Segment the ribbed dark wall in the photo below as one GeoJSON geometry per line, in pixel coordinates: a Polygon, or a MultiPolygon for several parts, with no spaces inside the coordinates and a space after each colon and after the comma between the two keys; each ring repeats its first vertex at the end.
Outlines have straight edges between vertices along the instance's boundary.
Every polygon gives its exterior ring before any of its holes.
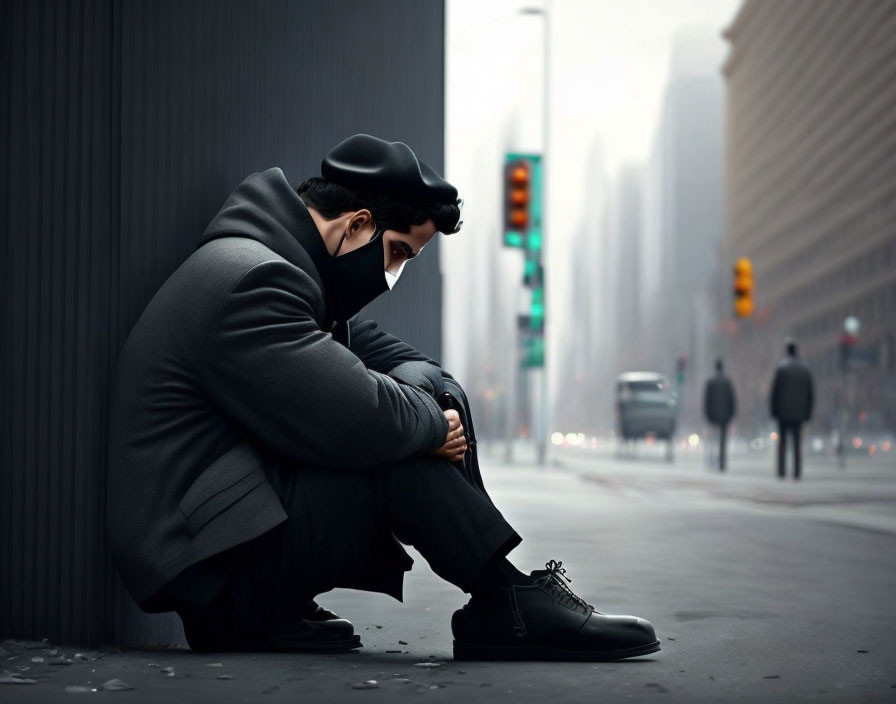
{"type": "MultiPolygon", "coordinates": [[[[171,639],[173,619],[139,615],[113,576],[104,543],[106,412],[109,376],[121,343],[155,290],[193,249],[195,241],[231,190],[249,173],[277,165],[294,185],[318,171],[324,151],[347,135],[362,131],[407,142],[438,171],[443,167],[443,0],[324,0],[288,2],[82,0],[78,3],[14,0],[0,3],[0,96],[0,193],[3,223],[2,457],[0,503],[0,636],[48,637],[58,642],[97,644],[114,638],[123,642],[171,639]]],[[[441,299],[436,242],[406,270],[395,293],[370,308],[382,325],[438,359],[441,352],[441,299]]]]}

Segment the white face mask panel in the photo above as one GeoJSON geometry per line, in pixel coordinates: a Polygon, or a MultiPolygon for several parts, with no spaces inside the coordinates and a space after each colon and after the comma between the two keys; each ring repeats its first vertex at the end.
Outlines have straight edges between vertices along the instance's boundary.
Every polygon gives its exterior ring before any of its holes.
{"type": "Polygon", "coordinates": [[[395,284],[398,280],[407,261],[408,260],[404,260],[400,265],[397,272],[393,274],[392,272],[388,271],[384,271],[386,283],[391,291],[395,284]]]}

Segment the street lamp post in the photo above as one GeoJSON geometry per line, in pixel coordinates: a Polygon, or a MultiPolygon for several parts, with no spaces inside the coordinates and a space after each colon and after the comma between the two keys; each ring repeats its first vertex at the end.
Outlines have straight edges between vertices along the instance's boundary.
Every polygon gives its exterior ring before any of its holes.
{"type": "MultiPolygon", "coordinates": [[[[519,13],[540,17],[543,21],[542,44],[543,71],[542,77],[542,200],[546,207],[548,201],[548,173],[549,117],[550,81],[549,77],[550,61],[550,23],[549,0],[545,0],[541,7],[526,7],[521,9],[519,13]]],[[[546,455],[548,423],[548,396],[546,360],[542,366],[529,372],[537,377],[532,385],[537,397],[532,405],[533,412],[532,435],[535,441],[536,457],[539,465],[545,465],[546,455]]],[[[546,262],[546,254],[548,241],[546,218],[542,214],[542,236],[541,253],[542,261],[546,262]]],[[[542,305],[546,312],[546,281],[542,281],[542,305]]],[[[542,335],[546,335],[547,322],[542,335]]]]}
{"type": "Polygon", "coordinates": [[[843,400],[840,418],[837,447],[838,463],[840,468],[846,468],[847,436],[849,429],[849,420],[854,403],[854,385],[853,352],[861,330],[861,322],[856,316],[849,316],[844,320],[840,343],[840,360],[843,379],[843,400]]]}

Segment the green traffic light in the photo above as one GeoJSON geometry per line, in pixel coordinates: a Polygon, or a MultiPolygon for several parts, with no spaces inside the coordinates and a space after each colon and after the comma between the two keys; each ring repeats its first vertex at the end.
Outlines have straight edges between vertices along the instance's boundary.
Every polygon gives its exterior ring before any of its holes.
{"type": "Polygon", "coordinates": [[[510,231],[505,233],[505,245],[512,247],[522,247],[524,240],[522,233],[510,231]]]}
{"type": "Polygon", "coordinates": [[[543,288],[536,288],[532,290],[532,295],[530,307],[530,314],[534,317],[544,317],[544,305],[543,288]]]}

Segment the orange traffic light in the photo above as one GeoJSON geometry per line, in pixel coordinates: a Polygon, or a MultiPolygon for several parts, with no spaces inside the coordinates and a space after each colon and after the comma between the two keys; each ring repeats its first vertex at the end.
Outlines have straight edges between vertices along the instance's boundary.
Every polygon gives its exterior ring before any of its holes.
{"type": "Polygon", "coordinates": [[[750,317],[754,310],[753,296],[754,292],[754,284],[752,268],[752,262],[747,258],[739,258],[736,262],[734,268],[734,281],[733,285],[734,299],[734,311],[736,316],[743,318],[750,317]]]}
{"type": "Polygon", "coordinates": [[[505,231],[525,234],[530,226],[531,186],[531,171],[529,163],[524,160],[516,160],[507,164],[505,171],[505,231]]]}
{"type": "Polygon", "coordinates": [[[737,316],[742,318],[749,317],[753,312],[753,302],[747,298],[735,299],[734,309],[737,316]]]}

